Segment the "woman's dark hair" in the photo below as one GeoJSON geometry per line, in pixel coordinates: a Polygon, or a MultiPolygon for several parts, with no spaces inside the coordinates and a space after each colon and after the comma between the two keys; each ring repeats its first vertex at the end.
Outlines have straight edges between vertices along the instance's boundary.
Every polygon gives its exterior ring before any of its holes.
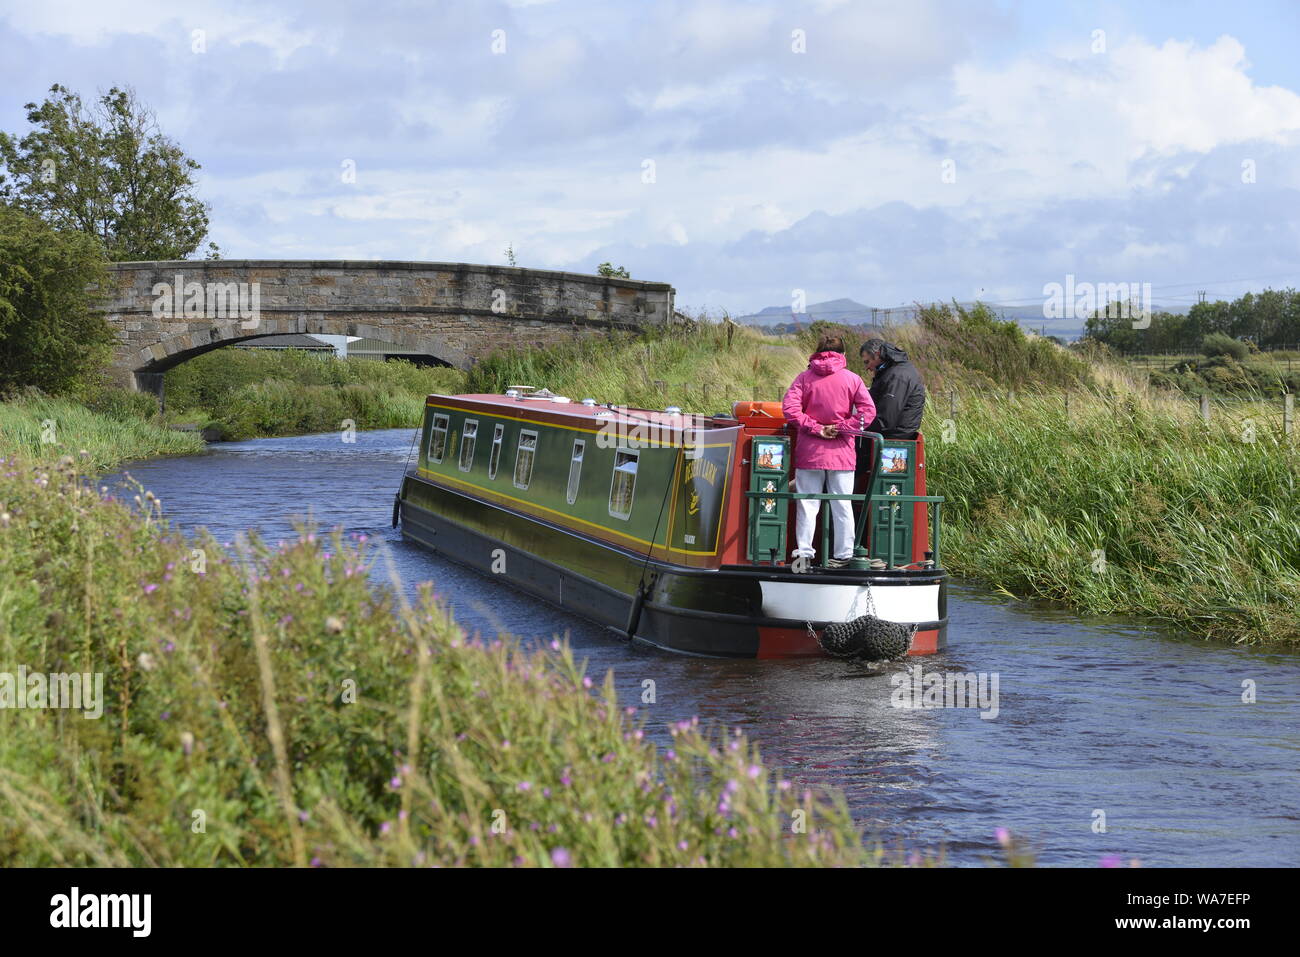
{"type": "Polygon", "coordinates": [[[819,340],[815,350],[816,353],[827,352],[831,352],[844,353],[845,349],[842,337],[831,335],[822,335],[819,340]]]}

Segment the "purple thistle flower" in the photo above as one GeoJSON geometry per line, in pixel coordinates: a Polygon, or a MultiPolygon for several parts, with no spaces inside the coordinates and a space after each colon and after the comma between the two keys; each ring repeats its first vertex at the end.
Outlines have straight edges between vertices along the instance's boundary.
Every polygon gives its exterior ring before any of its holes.
{"type": "Polygon", "coordinates": [[[564,868],[571,867],[571,856],[567,849],[561,847],[557,847],[551,851],[551,859],[554,866],[564,868]]]}

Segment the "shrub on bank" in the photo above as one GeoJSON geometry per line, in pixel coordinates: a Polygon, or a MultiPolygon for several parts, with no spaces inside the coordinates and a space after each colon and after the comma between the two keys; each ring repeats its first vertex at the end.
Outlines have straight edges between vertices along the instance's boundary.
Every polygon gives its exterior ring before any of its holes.
{"type": "Polygon", "coordinates": [[[415,427],[420,423],[427,394],[461,390],[465,374],[455,369],[423,367],[402,360],[384,361],[324,357],[299,350],[257,350],[221,349],[184,363],[165,373],[165,393],[170,419],[200,420],[216,429],[224,439],[232,440],[341,430],[347,420],[357,429],[415,427]]]}
{"type": "Polygon", "coordinates": [[[644,720],[619,708],[609,679],[597,695],[565,644],[527,650],[511,639],[470,640],[426,590],[414,606],[372,585],[366,570],[380,556],[365,543],[319,538],[308,530],[276,548],[254,540],[233,552],[208,539],[186,541],[169,531],[151,494],[139,496],[140,515],[88,488],[68,459],[55,468],[0,461],[0,633],[6,636],[0,670],[103,674],[102,718],[85,720],[78,712],[0,708],[0,865],[519,865],[845,865],[871,862],[841,800],[801,791],[776,778],[744,737],[709,735],[692,722],[674,729],[672,749],[661,751],[643,737],[644,720]]]}

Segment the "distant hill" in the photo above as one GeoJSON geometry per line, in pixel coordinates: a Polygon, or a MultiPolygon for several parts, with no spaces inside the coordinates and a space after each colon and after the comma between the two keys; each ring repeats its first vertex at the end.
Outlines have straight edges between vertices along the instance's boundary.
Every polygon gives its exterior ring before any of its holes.
{"type": "MultiPolygon", "coordinates": [[[[804,326],[820,319],[851,326],[868,325],[885,329],[915,320],[916,306],[870,307],[847,297],[808,305],[804,313],[792,313],[790,306],[769,306],[753,314],[735,317],[736,322],[765,328],[784,327],[772,331],[784,331],[793,324],[804,326]]],[[[1041,302],[1028,305],[1006,306],[990,304],[995,313],[1005,319],[1016,321],[1028,331],[1058,337],[1068,341],[1079,338],[1083,334],[1084,320],[1075,318],[1045,319],[1041,302]]],[[[1151,310],[1176,313],[1186,312],[1187,305],[1168,306],[1153,302],[1151,310]]],[[[975,302],[964,302],[959,304],[969,309],[975,302]]]]}

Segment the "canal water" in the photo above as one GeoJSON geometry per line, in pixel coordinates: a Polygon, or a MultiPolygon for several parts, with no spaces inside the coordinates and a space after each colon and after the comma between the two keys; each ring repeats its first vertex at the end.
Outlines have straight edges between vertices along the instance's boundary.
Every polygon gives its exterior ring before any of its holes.
{"type": "Polygon", "coordinates": [[[839,661],[732,661],[697,659],[630,647],[599,627],[518,593],[505,584],[404,543],[390,526],[393,496],[413,437],[410,429],[358,433],[350,444],[335,434],[215,444],[206,455],[136,463],[129,473],[160,497],[171,520],[187,530],[206,525],[222,543],[251,528],[271,542],[291,537],[295,515],[387,543],[408,589],[430,579],[467,629],[491,636],[505,630],[531,642],[566,634],[596,681],[612,668],[622,703],[639,705],[649,733],[667,742],[667,724],[698,715],[702,721],[742,729],[759,743],[766,759],[798,784],[827,784],[843,791],[857,821],[889,846],[943,852],[950,863],[976,865],[999,856],[997,829],[1005,827],[1032,847],[1043,865],[1097,866],[1103,859],[1138,860],[1144,866],[1300,866],[1300,656],[1189,641],[1135,622],[1084,618],[1056,609],[1030,606],[957,582],[950,593],[950,651],[879,670],[839,661]],[[928,672],[984,673],[998,678],[998,714],[989,720],[976,708],[898,708],[896,675],[919,664],[928,672]],[[645,679],[654,681],[655,704],[641,704],[645,679]]]}

